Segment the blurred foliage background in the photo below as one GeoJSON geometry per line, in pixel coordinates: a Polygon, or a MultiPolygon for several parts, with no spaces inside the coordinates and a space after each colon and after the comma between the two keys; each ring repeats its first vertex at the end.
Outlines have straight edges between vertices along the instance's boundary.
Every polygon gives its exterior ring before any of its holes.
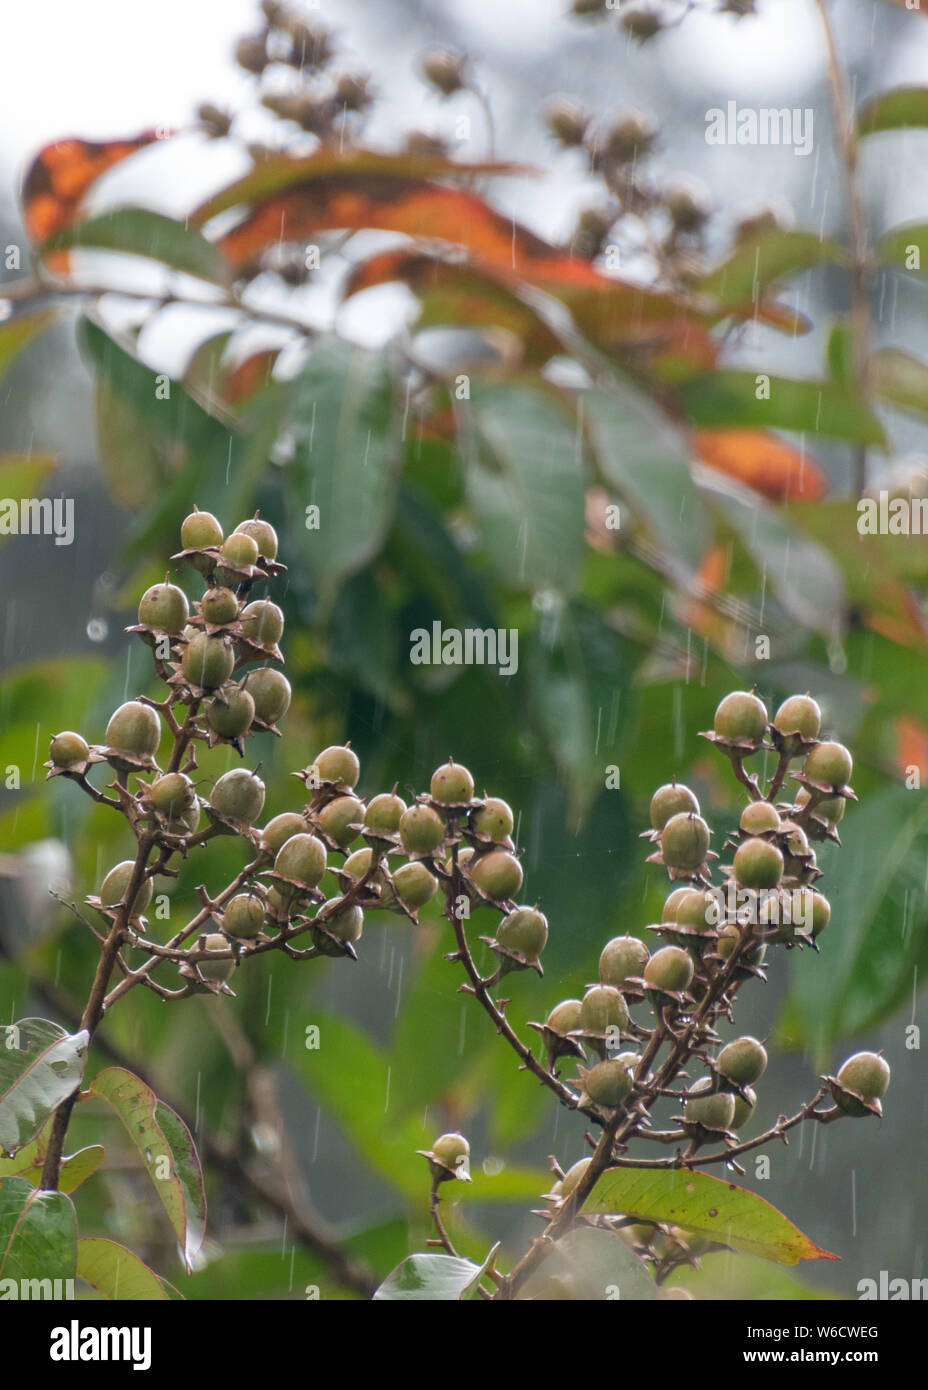
{"type": "MultiPolygon", "coordinates": [[[[330,62],[270,61],[228,139],[206,120],[126,160],[83,222],[59,202],[48,225],[27,183],[23,213],[55,320],[32,323],[13,295],[0,334],[3,407],[0,494],[75,498],[76,543],[8,536],[0,545],[5,610],[0,701],[0,770],[21,769],[0,795],[0,1012],[5,1020],[39,1013],[72,1025],[93,975],[95,943],[46,893],[54,885],[80,901],[130,848],[124,825],[60,779],[45,788],[40,767],[51,734],[68,727],[98,741],[116,703],[151,689],[146,651],[123,636],[141,590],[162,576],[192,502],[233,524],[259,507],[280,532],[292,705],[281,740],[248,745],[268,784],[268,813],[302,804],[290,774],[329,742],[350,739],[362,761],[361,793],[420,790],[449,752],[515,808],[529,901],[538,900],[552,925],[543,978],[511,977],[509,1014],[519,1030],[593,979],[604,941],[658,919],[666,885],[638,841],[653,788],[676,774],[695,788],[719,842],[737,814],[734,784],[699,737],[727,689],[754,685],[768,702],[808,689],[824,707],[827,729],[853,747],[859,802],[840,825],[843,849],[818,854],[834,913],[820,953],[775,951],[768,985],[745,991],[738,1028],[774,1040],[756,1114],[761,1128],[814,1092],[816,1076],[858,1046],[884,1048],[894,1073],[884,1121],[824,1130],[773,1151],[770,1180],[743,1179],[842,1260],[788,1272],[716,1253],[682,1282],[704,1297],[854,1297],[859,1278],[924,1274],[926,1201],[919,1160],[928,1122],[919,1051],[906,1046],[928,952],[925,537],[858,535],[855,481],[924,493],[917,448],[928,404],[923,282],[901,267],[894,224],[914,215],[891,180],[924,132],[861,126],[862,150],[882,141],[862,197],[871,235],[865,371],[848,307],[856,255],[826,137],[830,109],[822,59],[775,102],[814,109],[816,178],[831,191],[827,220],[740,207],[730,185],[745,151],[705,148],[703,128],[705,67],[688,82],[679,44],[662,66],[605,18],[597,29],[561,13],[550,31],[565,50],[494,82],[492,49],[476,86],[496,111],[498,153],[532,160],[540,176],[456,169],[487,151],[454,147],[455,118],[483,119],[467,88],[429,109],[446,139],[428,150],[375,108],[319,110],[330,62]],[[616,79],[642,91],[651,76],[665,95],[657,153],[598,163],[545,137],[538,97],[580,86],[608,149],[616,79]],[[410,665],[410,632],[432,625],[518,630],[519,671],[410,665]],[[692,234],[675,231],[663,190],[690,148],[717,208],[692,234]],[[594,245],[579,243],[560,209],[568,162],[576,212],[608,202],[616,213],[594,245]],[[173,158],[202,215],[169,222],[173,158]],[[323,270],[295,276],[283,253],[319,244],[323,270]],[[309,90],[317,106],[299,122],[280,114],[280,97],[309,90]],[[774,377],[769,402],[755,397],[756,372],[774,377]],[[522,196],[533,231],[510,219],[522,196]],[[305,527],[309,505],[321,507],[320,530],[305,527]]],[[[235,976],[236,1001],[196,998],[171,1009],[141,990],[104,1022],[95,1061],[122,1060],[187,1116],[206,1162],[210,1220],[202,1266],[187,1280],[140,1171],[101,1112],[77,1111],[67,1148],[105,1136],[108,1163],[82,1189],[81,1227],[124,1241],[192,1298],[341,1297],[349,1292],[282,1211],[281,1201],[380,1276],[427,1239],[427,1173],[416,1153],[447,1127],[470,1135],[475,1180],[447,1217],[460,1252],[481,1259],[497,1237],[516,1255],[535,1230],[551,1152],[565,1167],[583,1152],[582,1127],[524,1075],[458,986],[445,927],[426,909],[421,926],[370,913],[359,961],[300,965],[269,953],[235,976]]],[[[837,8],[837,29],[859,100],[928,40],[922,15],[863,0],[837,8]]],[[[168,891],[172,924],[195,912],[198,883],[217,891],[242,865],[238,847],[221,839],[194,853],[168,891]]],[[[415,41],[462,38],[448,15],[395,5],[415,41]]],[[[802,160],[761,150],[788,195],[802,160]]],[[[210,780],[236,761],[229,748],[202,757],[210,780]]],[[[0,243],[26,245],[9,210],[0,243]]],[[[927,124],[914,97],[897,127],[927,124]]],[[[733,15],[696,16],[726,32],[733,15]]]]}

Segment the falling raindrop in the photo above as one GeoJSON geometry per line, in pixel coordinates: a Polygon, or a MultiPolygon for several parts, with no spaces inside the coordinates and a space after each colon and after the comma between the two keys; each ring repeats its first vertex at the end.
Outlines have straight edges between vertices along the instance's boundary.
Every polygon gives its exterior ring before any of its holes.
{"type": "Polygon", "coordinates": [[[498,1176],[505,1169],[505,1163],[503,1159],[497,1156],[487,1156],[483,1161],[482,1166],[483,1172],[490,1177],[498,1176]]]}
{"type": "Polygon", "coordinates": [[[98,617],[94,617],[89,620],[86,627],[86,634],[91,641],[96,643],[103,642],[108,635],[109,629],[109,625],[105,619],[98,617]]]}

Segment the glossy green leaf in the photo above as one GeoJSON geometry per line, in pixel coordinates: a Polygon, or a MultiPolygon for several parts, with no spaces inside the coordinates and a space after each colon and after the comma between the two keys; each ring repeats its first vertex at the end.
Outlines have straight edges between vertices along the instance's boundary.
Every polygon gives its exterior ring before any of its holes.
{"type": "Polygon", "coordinates": [[[758,1195],[727,1181],[697,1171],[614,1168],[605,1171],[584,1205],[583,1212],[621,1214],[651,1221],[671,1223],[710,1240],[787,1266],[805,1259],[837,1259],[810,1240],[780,1212],[758,1195]]]}
{"type": "Polygon", "coordinates": [[[879,260],[888,265],[897,266],[910,272],[928,273],[928,223],[911,223],[897,226],[886,232],[880,239],[876,247],[876,254],[879,260]]]}
{"type": "Polygon", "coordinates": [[[21,315],[0,323],[0,377],[18,353],[33,337],[54,321],[56,316],[52,310],[44,310],[36,313],[21,315]]]}
{"type": "Polygon", "coordinates": [[[651,540],[674,568],[697,569],[711,534],[710,520],[690,477],[691,452],[685,433],[638,389],[615,378],[605,388],[596,387],[581,395],[583,417],[590,435],[600,472],[607,486],[615,491],[642,523],[651,540]]]}
{"type": "Polygon", "coordinates": [[[830,375],[835,382],[843,386],[849,386],[856,380],[855,348],[852,330],[848,319],[837,319],[831,326],[826,345],[826,358],[830,375]]]}
{"type": "Polygon", "coordinates": [[[928,413],[928,365],[913,355],[897,348],[886,347],[877,350],[871,357],[873,389],[881,398],[903,408],[921,414],[928,413]]]}
{"type": "Polygon", "coordinates": [[[724,262],[698,283],[699,292],[711,295],[726,305],[756,304],[775,281],[800,273],[822,263],[837,263],[844,259],[844,253],[838,243],[809,232],[775,228],[753,235],[738,243],[724,262]]]}
{"type": "Polygon", "coordinates": [[[88,1038],[86,1029],[69,1036],[67,1030],[48,1020],[28,1017],[0,1030],[0,1150],[12,1153],[33,1138],[54,1109],[79,1086],[86,1061],[88,1038]]]}
{"type": "Polygon", "coordinates": [[[289,501],[293,520],[290,535],[291,563],[306,564],[330,604],[340,580],[369,562],[380,548],[390,526],[396,492],[399,455],[399,423],[394,413],[392,381],[383,357],[331,339],[319,344],[292,387],[289,426],[295,442],[295,456],[289,468],[289,501]],[[307,529],[307,507],[319,507],[319,524],[317,529],[307,529]]]}
{"type": "Polygon", "coordinates": [[[122,1122],[143,1160],[176,1234],[182,1255],[189,1269],[191,1260],[201,1246],[205,1231],[206,1202],[201,1168],[192,1137],[180,1117],[156,1097],[150,1088],[122,1067],[110,1067],[99,1073],[90,1084],[89,1093],[108,1101],[122,1122]]]}
{"type": "Polygon", "coordinates": [[[553,395],[518,384],[473,387],[471,401],[460,413],[462,447],[465,455],[467,497],[479,527],[490,563],[505,583],[524,589],[550,588],[569,593],[578,581],[584,548],[584,470],[581,441],[575,423],[567,409],[553,395]]]}
{"type": "Polygon", "coordinates": [[[907,86],[879,93],[864,103],[857,113],[857,127],[860,135],[865,136],[889,130],[928,126],[928,88],[907,86]]]}
{"type": "Polygon", "coordinates": [[[523,1286],[518,1298],[525,1300],[590,1301],[652,1301],[658,1299],[658,1287],[642,1262],[619,1233],[589,1227],[578,1227],[559,1239],[545,1259],[523,1286]]]}
{"type": "Polygon", "coordinates": [[[124,1301],[168,1301],[169,1296],[159,1277],[135,1254],[116,1242],[103,1238],[80,1238],[77,1244],[77,1276],[92,1287],[106,1299],[124,1301]]]}
{"type": "Polygon", "coordinates": [[[864,443],[880,444],[885,440],[878,420],[852,391],[828,381],[794,380],[748,371],[728,369],[694,378],[681,384],[678,393],[685,411],[694,424],[707,428],[730,426],[806,431],[864,443]],[[766,393],[769,380],[769,399],[766,393]]]}
{"type": "Polygon", "coordinates": [[[770,586],[788,612],[812,630],[830,637],[839,634],[845,624],[846,592],[840,569],[826,549],[801,531],[787,515],[766,503],[751,491],[712,470],[699,466],[694,472],[704,499],[735,531],[761,573],[763,587],[770,586]]]}
{"type": "Polygon", "coordinates": [[[207,281],[222,282],[226,275],[225,263],[219,251],[195,228],[159,213],[141,207],[125,206],[91,216],[71,224],[45,242],[38,252],[40,256],[67,248],[116,251],[155,260],[168,267],[207,281]]]}
{"type": "Polygon", "coordinates": [[[465,1301],[476,1296],[473,1291],[481,1273],[481,1267],[467,1260],[443,1254],[424,1253],[410,1255],[390,1274],[372,1296],[378,1301],[465,1301]]]}
{"type": "MultiPolygon", "coordinates": [[[[74,1278],[77,1258],[77,1222],[74,1208],[67,1194],[56,1191],[40,1191],[21,1177],[0,1178],[0,1279],[42,1281],[44,1290],[45,1281],[66,1280],[74,1278]]],[[[43,1292],[31,1292],[26,1296],[43,1297],[43,1292]]],[[[52,1297],[52,1291],[44,1296],[52,1297]]]]}
{"type": "MultiPolygon", "coordinates": [[[[20,1176],[36,1186],[40,1185],[43,1166],[52,1119],[49,1117],[39,1134],[28,1144],[18,1150],[13,1158],[0,1158],[0,1176],[20,1176]]],[[[105,1149],[100,1145],[90,1145],[72,1154],[62,1156],[59,1170],[58,1189],[66,1193],[71,1193],[98,1170],[105,1157],[105,1149]]]]}

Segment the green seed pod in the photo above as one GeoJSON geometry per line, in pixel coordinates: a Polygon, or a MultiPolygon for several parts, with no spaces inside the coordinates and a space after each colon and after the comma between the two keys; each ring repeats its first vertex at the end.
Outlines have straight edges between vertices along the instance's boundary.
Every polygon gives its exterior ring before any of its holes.
{"type": "Polygon", "coordinates": [[[778,831],[781,825],[780,815],[774,806],[766,801],[750,802],[742,812],[740,819],[740,830],[745,834],[751,836],[759,836],[778,831]]]}
{"type": "Polygon", "coordinates": [[[276,725],[288,712],[291,700],[291,686],[286,677],[277,668],[261,667],[247,673],[242,684],[254,701],[255,717],[269,725],[276,725]]]}
{"type": "Polygon", "coordinates": [[[441,766],[432,775],[430,785],[430,793],[433,799],[439,803],[451,805],[467,802],[474,796],[474,784],[472,776],[466,767],[456,764],[449,758],[448,763],[441,766]]]}
{"type": "Polygon", "coordinates": [[[359,832],[357,828],[351,828],[361,823],[364,817],[364,808],[362,802],[354,796],[347,795],[337,797],[326,805],[318,812],[316,817],[320,830],[341,848],[345,848],[358,838],[359,832]]]}
{"type": "Polygon", "coordinates": [[[713,1080],[709,1077],[703,1077],[689,1089],[689,1094],[684,1104],[686,1122],[711,1130],[729,1130],[734,1117],[735,1097],[729,1092],[712,1092],[713,1080]]]}
{"type": "Polygon", "coordinates": [[[391,835],[398,831],[401,817],[407,809],[406,803],[394,793],[381,793],[372,798],[368,804],[364,813],[364,822],[365,832],[374,835],[380,833],[391,835]]]}
{"type": "MultiPolygon", "coordinates": [[[[327,868],[327,857],[325,847],[317,837],[305,832],[293,836],[286,841],[278,853],[274,865],[275,873],[307,889],[314,888],[320,882],[327,868]]],[[[282,893],[287,891],[278,885],[282,893]]]]}
{"type": "Polygon", "coordinates": [[[736,1085],[746,1086],[759,1080],[766,1069],[768,1060],[766,1050],[758,1040],[750,1036],[743,1036],[726,1044],[719,1053],[717,1060],[718,1069],[723,1076],[736,1085]]]}
{"type": "Polygon", "coordinates": [[[256,820],[264,806],[265,786],[262,780],[246,769],[238,768],[223,774],[214,785],[209,802],[212,809],[225,819],[248,827],[256,820]]]}
{"type": "Polygon", "coordinates": [[[499,923],[496,933],[496,940],[508,950],[512,950],[522,954],[530,961],[537,961],[546,944],[548,936],[548,923],[544,915],[535,908],[523,906],[512,911],[499,923]]]}
{"type": "Polygon", "coordinates": [[[605,1034],[610,1030],[626,1030],[629,1020],[629,1015],[625,998],[619,990],[607,985],[595,985],[587,990],[581,1002],[581,1026],[584,1031],[595,1034],[605,1034]]]}
{"type": "Polygon", "coordinates": [[[564,1178],[560,1180],[560,1195],[562,1199],[568,1197],[576,1190],[592,1160],[589,1156],[580,1159],[569,1168],[565,1174],[564,1178]]]}
{"type": "Polygon", "coordinates": [[[632,1071],[630,1065],[620,1057],[603,1060],[583,1075],[582,1083],[584,1093],[594,1103],[605,1107],[612,1108],[622,1103],[630,1093],[632,1084],[632,1071]]]}
{"type": "Polygon", "coordinates": [[[744,1096],[734,1095],[734,1111],[732,1120],[728,1128],[737,1133],[752,1117],[756,1107],[757,1095],[751,1087],[745,1087],[744,1096]]]}
{"type": "Polygon", "coordinates": [[[686,872],[698,869],[704,862],[709,849],[710,839],[709,827],[703,819],[694,813],[683,813],[670,817],[660,833],[661,851],[665,865],[670,868],[686,872]]]}
{"type": "Polygon", "coordinates": [[[52,738],[49,751],[50,758],[56,767],[66,768],[86,761],[90,753],[89,746],[84,738],[78,733],[71,731],[63,731],[52,738]]]}
{"type": "Polygon", "coordinates": [[[277,558],[278,550],[278,538],[274,527],[257,516],[239,523],[235,529],[235,533],[243,533],[249,536],[255,541],[260,556],[269,561],[273,561],[277,558]]]}
{"type": "Polygon", "coordinates": [[[429,855],[439,848],[445,837],[445,825],[441,818],[433,808],[419,804],[406,810],[401,817],[399,825],[399,832],[402,845],[407,854],[418,854],[429,855]]]}
{"type": "Polygon", "coordinates": [[[245,606],[240,619],[242,631],[246,639],[254,645],[269,648],[275,647],[283,634],[284,626],[284,616],[282,610],[275,604],[267,600],[257,600],[245,606]]]}
{"type": "Polygon", "coordinates": [[[502,850],[493,850],[487,854],[475,859],[470,870],[471,880],[488,896],[498,902],[505,902],[515,897],[522,887],[523,873],[520,863],[512,854],[502,850]]]}
{"type": "Polygon", "coordinates": [[[767,890],[775,888],[781,880],[784,869],[783,855],[776,846],[768,841],[757,838],[752,838],[743,842],[735,853],[732,866],[735,878],[739,884],[749,889],[767,890]]]}
{"type": "Polygon", "coordinates": [[[688,890],[677,906],[676,919],[677,925],[702,933],[710,932],[718,925],[720,914],[718,904],[714,894],[701,890],[688,890]]]}
{"type": "Polygon", "coordinates": [[[796,752],[801,748],[801,740],[817,740],[821,727],[821,709],[815,700],[809,695],[788,697],[779,707],[773,721],[774,727],[783,735],[800,735],[795,744],[796,752]]]}
{"type": "Polygon", "coordinates": [[[220,546],[223,541],[223,530],[217,518],[209,512],[201,512],[196,509],[183,521],[181,528],[181,541],[183,549],[201,549],[220,546]]]}
{"type": "Polygon", "coordinates": [[[232,589],[225,587],[213,587],[204,594],[200,607],[203,618],[212,625],[218,626],[230,624],[237,619],[239,611],[239,601],[232,589]]]}
{"type": "MultiPolygon", "coordinates": [[[[112,909],[117,908],[122,902],[129,888],[135,869],[135,861],[125,860],[113,867],[105,877],[99,891],[99,896],[103,906],[112,909]]],[[[150,904],[153,894],[153,884],[150,878],[142,879],[132,910],[132,917],[142,913],[150,904]]]]}
{"type": "Polygon", "coordinates": [[[259,554],[257,544],[253,538],[243,533],[234,533],[223,541],[220,547],[220,557],[232,566],[245,567],[253,566],[256,562],[259,554]]]}
{"type": "Polygon", "coordinates": [[[276,855],[286,842],[296,834],[305,833],[307,829],[306,821],[300,813],[294,812],[284,812],[271,819],[260,833],[260,843],[262,847],[272,852],[276,855]]]}
{"type": "MultiPolygon", "coordinates": [[[[343,902],[342,896],[326,900],[319,912],[330,912],[332,916],[327,916],[318,924],[343,944],[352,944],[359,940],[363,932],[364,915],[362,909],[356,904],[349,904],[343,907],[338,906],[343,902]]],[[[326,949],[320,944],[324,954],[326,949]]]]}
{"type": "Polygon", "coordinates": [[[129,701],[120,706],[110,718],[106,732],[106,745],[117,753],[124,753],[131,758],[144,761],[153,757],[157,750],[161,739],[161,724],[157,711],[138,701],[129,701]]]}
{"type": "Polygon", "coordinates": [[[811,749],[805,760],[803,771],[810,781],[837,789],[848,784],[853,770],[853,761],[850,752],[841,744],[829,741],[820,743],[811,749]]]}
{"type": "Polygon", "coordinates": [[[514,816],[508,804],[500,798],[491,797],[486,799],[483,805],[473,813],[471,824],[474,831],[487,836],[496,843],[502,842],[514,832],[514,816]]]}
{"type": "Polygon", "coordinates": [[[698,800],[692,791],[684,785],[673,782],[659,787],[653,794],[650,804],[650,821],[653,829],[660,831],[672,816],[691,813],[698,814],[700,809],[698,800]]]}
{"type": "Polygon", "coordinates": [[[675,946],[667,946],[660,949],[649,958],[644,971],[644,980],[649,987],[660,992],[674,992],[686,990],[692,981],[695,969],[693,961],[687,951],[675,946]]]}
{"type": "Polygon", "coordinates": [[[416,910],[431,900],[438,888],[438,881],[420,860],[400,865],[392,875],[395,894],[409,910],[416,910]]]}
{"type": "Polygon", "coordinates": [[[629,935],[614,937],[604,947],[599,958],[599,979],[602,984],[621,990],[630,977],[641,977],[650,954],[644,942],[629,935]]]}
{"type": "Polygon", "coordinates": [[[191,779],[182,773],[174,772],[157,778],[148,788],[146,798],[151,807],[162,815],[177,820],[194,805],[196,800],[196,791],[191,779]]]}
{"type": "Polygon", "coordinates": [[[181,669],[187,680],[204,690],[213,691],[222,686],[231,676],[236,661],[231,644],[221,636],[198,633],[185,645],[181,661],[181,669]]]}
{"type": "Polygon", "coordinates": [[[199,801],[195,800],[193,804],[186,810],[181,812],[178,816],[167,819],[164,824],[164,829],[171,834],[187,837],[196,833],[199,827],[202,816],[202,811],[199,801]]]}
{"type": "Polygon", "coordinates": [[[252,939],[262,930],[266,916],[266,910],[263,901],[253,894],[241,894],[232,898],[227,904],[223,912],[222,925],[224,932],[228,935],[238,939],[252,939]]]}
{"type": "Polygon", "coordinates": [[[839,1107],[850,1116],[861,1117],[869,1113],[866,1105],[876,1105],[886,1093],[891,1079],[891,1069],[883,1057],[870,1052],[860,1052],[853,1055],[843,1063],[837,1074],[837,1079],[841,1086],[852,1092],[855,1096],[848,1096],[836,1091],[835,1100],[839,1107]],[[859,1096],[865,1105],[854,1097],[859,1096]]]}
{"type": "Polygon", "coordinates": [[[312,784],[317,786],[326,781],[340,784],[350,790],[356,785],[360,775],[360,763],[354,751],[348,746],[333,745],[327,748],[318,755],[311,766],[309,779],[312,784]]]}
{"type": "Polygon", "coordinates": [[[691,890],[688,886],[682,886],[673,890],[665,901],[661,919],[663,924],[675,922],[679,905],[691,890]]]}
{"type": "Polygon", "coordinates": [[[151,587],[145,591],[139,603],[138,620],[140,624],[172,634],[181,633],[189,617],[189,606],[185,593],[178,587],[166,582],[151,587]]]}
{"type": "MultiPolygon", "coordinates": [[[[224,982],[229,979],[235,968],[234,958],[213,960],[201,959],[196,962],[197,968],[204,979],[217,982],[224,982]]],[[[214,933],[206,936],[203,940],[202,945],[208,952],[229,952],[229,943],[225,936],[219,933],[214,933]]]]}
{"type": "Polygon", "coordinates": [[[440,1181],[459,1176],[467,1178],[470,1150],[468,1140],[459,1133],[449,1133],[439,1136],[433,1143],[431,1152],[438,1162],[432,1166],[433,1175],[440,1181]]]}
{"type": "Polygon", "coordinates": [[[251,694],[241,687],[233,686],[223,692],[227,703],[216,699],[210,702],[206,708],[207,723],[214,733],[224,738],[240,738],[250,729],[255,716],[255,706],[251,694]]]}
{"type": "Polygon", "coordinates": [[[560,1002],[549,1012],[544,1025],[562,1037],[581,1028],[581,1001],[576,999],[569,999],[560,1002]]]}
{"type": "MultiPolygon", "coordinates": [[[[824,820],[833,826],[843,819],[846,809],[846,799],[839,795],[833,797],[816,800],[812,813],[815,817],[824,820]]],[[[796,804],[801,808],[805,807],[811,798],[808,790],[804,787],[800,787],[796,799],[796,804]]]]}
{"type": "Polygon", "coordinates": [[[754,693],[735,691],[725,696],[716,709],[714,720],[714,731],[717,737],[727,742],[760,744],[765,734],[768,722],[768,713],[762,701],[754,693]]]}

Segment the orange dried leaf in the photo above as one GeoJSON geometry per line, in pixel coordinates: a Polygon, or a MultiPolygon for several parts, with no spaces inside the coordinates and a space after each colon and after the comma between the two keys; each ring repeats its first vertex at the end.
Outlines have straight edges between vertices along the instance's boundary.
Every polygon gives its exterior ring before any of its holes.
{"type": "Polygon", "coordinates": [[[917,768],[922,777],[928,772],[928,727],[916,717],[911,715],[900,715],[894,722],[894,731],[896,742],[895,760],[896,766],[901,775],[905,776],[910,768],[917,768]]]}
{"type": "Polygon", "coordinates": [[[817,500],[827,492],[827,478],[814,460],[767,431],[748,429],[697,430],[694,434],[694,446],[703,462],[752,488],[772,501],[781,502],[792,499],[817,500]]]}

